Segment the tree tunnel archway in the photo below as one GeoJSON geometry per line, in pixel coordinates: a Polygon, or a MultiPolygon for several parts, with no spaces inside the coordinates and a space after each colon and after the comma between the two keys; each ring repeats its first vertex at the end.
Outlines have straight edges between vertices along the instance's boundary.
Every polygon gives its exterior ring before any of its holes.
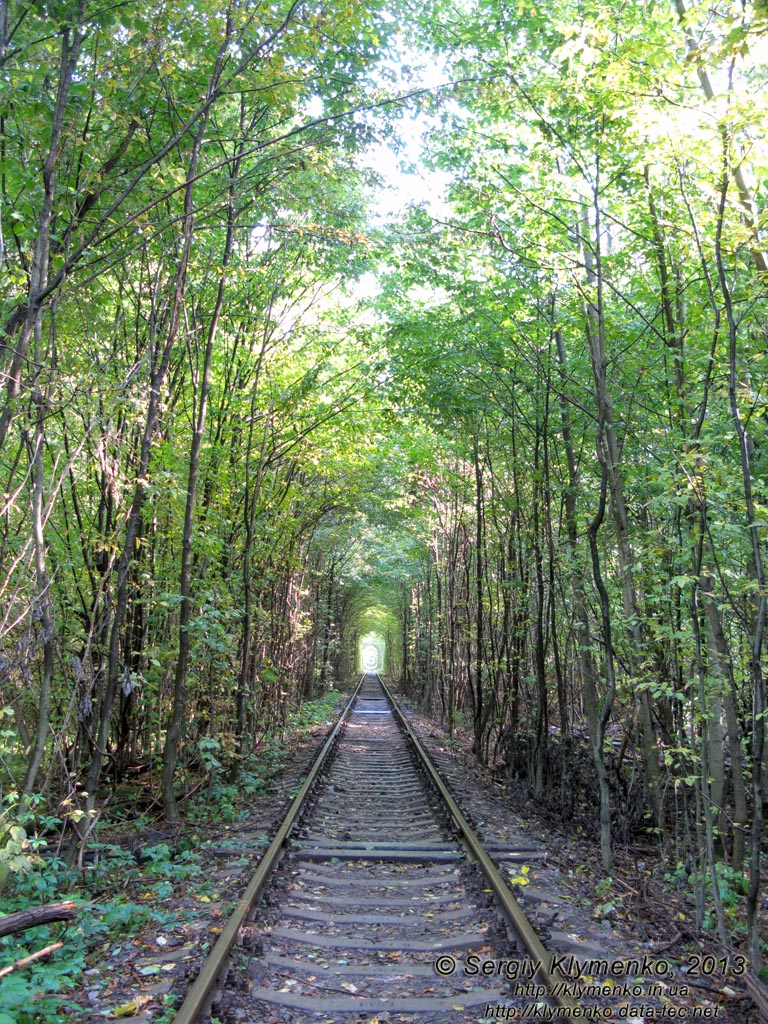
{"type": "Polygon", "coordinates": [[[362,672],[381,673],[385,671],[386,639],[381,633],[372,631],[360,638],[358,648],[358,670],[362,672]]]}

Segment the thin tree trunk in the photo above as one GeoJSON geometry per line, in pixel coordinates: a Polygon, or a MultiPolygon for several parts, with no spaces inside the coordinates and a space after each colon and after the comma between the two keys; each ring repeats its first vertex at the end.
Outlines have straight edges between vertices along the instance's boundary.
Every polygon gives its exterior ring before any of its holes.
{"type": "Polygon", "coordinates": [[[615,668],[610,601],[602,575],[597,537],[604,518],[608,472],[605,464],[602,469],[600,499],[597,513],[588,530],[593,576],[599,600],[605,653],[605,666],[606,686],[602,710],[597,720],[593,745],[593,757],[597,773],[600,796],[600,823],[601,857],[603,865],[608,871],[613,865],[610,812],[610,793],[603,755],[603,745],[615,695],[615,668]]]}
{"type": "Polygon", "coordinates": [[[757,975],[763,964],[759,926],[761,879],[761,848],[764,826],[763,772],[764,768],[766,699],[762,660],[768,598],[762,549],[760,543],[760,526],[753,493],[751,455],[753,443],[744,423],[738,401],[738,324],[724,263],[722,247],[722,232],[728,181],[729,149],[725,144],[723,156],[723,175],[715,244],[717,273],[728,325],[729,351],[729,406],[739,446],[744,502],[745,523],[749,537],[752,571],[757,587],[754,603],[753,621],[744,623],[750,646],[750,675],[752,686],[752,779],[753,813],[751,836],[750,876],[747,900],[747,941],[752,968],[757,975]]]}
{"type": "MultiPolygon", "coordinates": [[[[707,676],[704,663],[701,630],[701,614],[698,585],[694,582],[691,595],[691,618],[695,647],[697,674],[699,686],[701,768],[699,782],[699,793],[702,804],[705,834],[706,866],[702,873],[708,869],[712,888],[711,898],[714,904],[718,938],[725,945],[728,939],[718,878],[714,842],[714,824],[712,810],[712,788],[710,758],[710,732],[713,717],[710,712],[711,694],[707,687],[707,676]]],[[[704,540],[701,534],[696,540],[693,556],[694,580],[700,579],[704,540]]]]}
{"type": "Polygon", "coordinates": [[[33,792],[43,758],[50,725],[50,703],[55,661],[54,620],[45,548],[44,525],[45,485],[43,459],[45,410],[42,396],[37,395],[37,427],[34,441],[29,441],[30,459],[32,479],[32,504],[34,551],[37,597],[37,614],[39,618],[39,632],[43,645],[43,669],[40,685],[36,734],[21,791],[23,798],[28,798],[33,792]]]}
{"type": "Polygon", "coordinates": [[[606,469],[616,540],[623,605],[628,624],[629,659],[632,684],[637,693],[642,759],[656,827],[663,830],[663,814],[657,744],[649,694],[646,686],[637,686],[642,678],[643,643],[640,608],[635,587],[635,560],[630,538],[630,524],[625,502],[623,473],[612,399],[608,385],[601,249],[600,163],[597,156],[593,207],[594,219],[594,246],[590,248],[585,230],[585,257],[588,285],[596,289],[596,298],[587,302],[586,328],[594,378],[596,406],[598,414],[597,449],[598,460],[606,469]]]}
{"type": "Polygon", "coordinates": [[[197,412],[189,459],[185,512],[181,552],[179,631],[178,650],[174,676],[173,702],[163,753],[162,796],[166,820],[173,824],[180,819],[173,788],[180,740],[186,713],[186,689],[190,644],[190,627],[192,604],[192,548],[200,453],[204,434],[210,388],[210,376],[212,356],[225,296],[226,277],[234,241],[236,188],[241,159],[240,154],[233,162],[230,179],[227,231],[215,304],[208,331],[197,403],[197,412]]]}
{"type": "MultiPolygon", "coordinates": [[[[578,466],[573,445],[570,416],[565,390],[567,361],[562,331],[554,329],[555,351],[561,380],[560,399],[561,429],[568,470],[568,480],[565,490],[563,506],[570,561],[569,584],[573,600],[574,615],[583,700],[588,729],[593,748],[593,759],[596,755],[604,769],[602,750],[595,747],[597,724],[596,681],[589,634],[589,616],[582,576],[578,568],[578,528],[576,510],[580,487],[578,466]]],[[[563,671],[558,670],[559,687],[564,693],[558,698],[561,706],[561,729],[564,734],[567,727],[567,714],[565,704],[564,684],[559,681],[563,671]]],[[[550,587],[554,590],[554,538],[550,519],[548,531],[550,550],[550,587]]],[[[562,790],[563,798],[566,784],[566,762],[563,756],[562,790]]],[[[553,641],[555,641],[556,619],[552,600],[552,621],[553,641]]],[[[556,308],[556,296],[552,295],[551,315],[554,322],[556,308]]],[[[598,775],[600,770],[595,762],[598,775]]],[[[610,809],[607,816],[610,822],[610,809]]]]}
{"type": "MultiPolygon", "coordinates": [[[[577,503],[581,490],[581,481],[573,442],[569,408],[566,401],[564,387],[567,376],[567,360],[562,332],[555,330],[555,338],[557,355],[561,373],[561,410],[562,434],[568,469],[568,480],[564,496],[564,504],[566,531],[571,558],[570,582],[574,601],[574,613],[584,705],[590,735],[594,747],[597,731],[597,681],[590,636],[590,620],[587,596],[578,551],[577,503]]],[[[602,763],[602,750],[596,751],[602,763]]]]}
{"type": "Polygon", "coordinates": [[[473,709],[474,737],[473,750],[476,756],[482,760],[484,725],[485,721],[484,712],[483,669],[484,649],[484,610],[483,606],[484,578],[483,536],[484,531],[483,478],[479,452],[479,439],[474,437],[473,458],[475,477],[475,508],[476,520],[474,588],[475,592],[475,647],[473,679],[473,709]]]}
{"type": "MultiPolygon", "coordinates": [[[[710,660],[718,674],[728,681],[723,693],[723,700],[731,758],[731,774],[734,798],[734,818],[732,858],[735,864],[742,866],[745,854],[745,833],[748,815],[744,768],[743,741],[736,713],[737,694],[732,661],[724,634],[721,615],[715,596],[714,585],[710,569],[706,567],[698,584],[707,618],[710,660]]],[[[716,350],[720,342],[722,319],[722,306],[712,276],[709,263],[700,240],[700,232],[680,177],[681,193],[696,241],[703,279],[706,283],[713,321],[712,337],[703,390],[693,431],[693,443],[698,444],[708,407],[716,350]]],[[[716,554],[707,524],[708,510],[705,486],[704,464],[696,466],[696,474],[700,481],[695,511],[701,522],[701,528],[706,537],[710,564],[716,561],[716,554]]],[[[727,175],[723,175],[723,189],[727,183],[727,175]]],[[[721,203],[721,217],[725,206],[721,203]]]]}
{"type": "MultiPolygon", "coordinates": [[[[8,370],[4,373],[6,397],[0,416],[0,451],[4,445],[21,385],[22,372],[27,362],[28,349],[38,327],[47,283],[54,201],[56,193],[56,171],[65,124],[65,117],[73,81],[83,39],[82,27],[85,18],[86,0],[79,0],[73,23],[62,27],[58,89],[52,118],[50,139],[47,154],[42,167],[43,198],[38,219],[35,246],[30,273],[26,307],[18,321],[18,337],[8,370]]],[[[0,348],[0,355],[11,343],[9,338],[0,348]]],[[[8,15],[4,10],[0,18],[4,23],[8,15]]]]}
{"type": "MultiPolygon", "coordinates": [[[[170,316],[164,342],[155,348],[147,410],[142,437],[133,497],[126,521],[125,537],[118,567],[117,587],[110,633],[107,680],[93,756],[85,782],[86,807],[89,812],[95,807],[96,792],[106,754],[110,722],[121,674],[121,635],[128,604],[128,582],[146,491],[146,480],[151,458],[151,450],[157,424],[161,395],[179,328],[186,289],[187,275],[194,233],[194,214],[192,196],[200,149],[207,120],[207,113],[199,125],[189,158],[182,225],[182,248],[175,271],[170,316]]],[[[220,59],[213,79],[218,77],[220,59]]],[[[209,88],[213,92],[213,80],[209,88]]]]}
{"type": "Polygon", "coordinates": [[[541,538],[540,508],[541,494],[539,456],[540,437],[537,424],[537,434],[534,444],[533,535],[535,590],[534,666],[535,670],[536,698],[535,726],[532,755],[533,789],[534,797],[539,798],[543,795],[548,733],[548,709],[546,675],[545,606],[545,584],[541,538]]]}
{"type": "Polygon", "coordinates": [[[722,696],[730,756],[730,774],[733,791],[733,823],[731,853],[731,861],[738,870],[743,865],[745,854],[745,830],[748,819],[747,795],[744,779],[744,765],[743,740],[736,710],[735,695],[736,686],[733,673],[733,667],[723,629],[720,611],[714,598],[714,579],[707,573],[702,573],[699,584],[699,591],[706,616],[710,664],[723,681],[722,696]]]}

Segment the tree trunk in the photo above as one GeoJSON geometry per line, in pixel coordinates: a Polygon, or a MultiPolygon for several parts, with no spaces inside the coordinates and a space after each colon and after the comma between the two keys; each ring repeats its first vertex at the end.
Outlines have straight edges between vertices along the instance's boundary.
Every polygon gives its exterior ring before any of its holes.
{"type": "Polygon", "coordinates": [[[752,574],[756,584],[752,621],[744,621],[743,626],[749,639],[750,659],[750,675],[752,687],[752,780],[753,816],[751,833],[750,878],[747,899],[747,941],[752,968],[757,975],[762,968],[763,960],[760,941],[759,918],[761,883],[761,848],[764,826],[763,820],[764,810],[763,777],[764,765],[766,700],[762,661],[768,597],[763,556],[760,541],[760,523],[753,493],[753,471],[751,461],[753,441],[747,430],[739,408],[738,353],[738,322],[724,263],[722,247],[722,230],[728,182],[729,152],[725,146],[723,156],[723,177],[719,207],[715,249],[718,279],[728,322],[729,405],[739,447],[744,503],[744,517],[749,539],[752,574]]]}
{"type": "Polygon", "coordinates": [[[43,758],[50,725],[50,702],[55,660],[53,603],[50,594],[50,581],[47,568],[44,533],[44,522],[45,486],[43,460],[45,410],[42,396],[37,395],[37,428],[34,442],[29,441],[32,496],[34,555],[37,595],[37,614],[39,618],[39,633],[43,646],[43,668],[40,686],[36,735],[21,790],[23,798],[28,798],[33,792],[43,758]]]}
{"type": "MultiPolygon", "coordinates": [[[[28,286],[26,309],[13,319],[8,335],[18,332],[15,347],[8,370],[4,373],[6,397],[0,416],[0,450],[2,450],[15,409],[15,404],[20,390],[22,373],[27,362],[28,350],[39,324],[42,307],[47,292],[52,223],[56,190],[56,172],[65,125],[65,116],[83,38],[82,28],[86,10],[86,0],[80,0],[71,25],[62,25],[58,84],[47,154],[42,167],[43,197],[37,224],[37,233],[28,286]]],[[[2,20],[6,20],[7,12],[3,11],[2,20]]],[[[10,336],[6,347],[10,348],[10,336]]]]}
{"type": "Polygon", "coordinates": [[[204,116],[194,140],[188,166],[182,225],[182,248],[174,276],[170,318],[163,343],[158,342],[154,349],[149,396],[131,505],[126,520],[125,537],[118,567],[116,594],[110,632],[107,679],[94,752],[85,782],[86,806],[89,813],[95,806],[96,792],[106,754],[110,723],[121,674],[121,636],[128,605],[128,580],[146,492],[146,483],[157,422],[162,389],[164,385],[180,324],[194,231],[194,218],[192,195],[200,148],[207,120],[204,116]]]}
{"type": "Polygon", "coordinates": [[[541,536],[541,493],[539,456],[540,436],[537,423],[537,434],[534,442],[533,529],[532,541],[533,545],[535,585],[534,657],[536,700],[535,721],[532,756],[533,793],[535,798],[540,798],[544,792],[545,766],[548,744],[548,700],[546,675],[545,604],[545,584],[541,536]]]}
{"type": "MultiPolygon", "coordinates": [[[[691,620],[694,638],[697,674],[699,687],[700,725],[700,760],[699,797],[702,804],[704,823],[704,845],[706,853],[706,865],[711,883],[711,897],[715,910],[718,938],[721,943],[726,944],[728,939],[718,878],[714,841],[713,798],[713,784],[710,757],[712,750],[711,730],[715,719],[711,709],[713,696],[707,685],[707,675],[704,663],[700,621],[701,617],[698,584],[694,583],[691,595],[691,620]]],[[[700,577],[704,539],[701,530],[693,551],[694,576],[697,581],[700,577]]],[[[723,753],[720,745],[720,758],[723,753]]]]}
{"type": "Polygon", "coordinates": [[[613,866],[610,811],[610,793],[603,754],[603,745],[615,695],[615,668],[610,601],[602,575],[597,537],[604,518],[608,474],[607,467],[603,465],[600,498],[597,514],[589,526],[588,533],[593,577],[599,600],[605,651],[605,666],[606,686],[602,710],[596,721],[595,737],[593,743],[593,758],[597,772],[600,797],[600,822],[601,856],[603,866],[608,870],[613,866]]]}
{"type": "Polygon", "coordinates": [[[720,612],[714,597],[714,581],[711,575],[703,573],[700,580],[699,590],[707,621],[707,632],[710,664],[723,683],[721,689],[730,756],[730,776],[733,789],[733,824],[731,850],[732,863],[739,870],[743,864],[745,855],[745,831],[748,819],[747,795],[744,780],[744,766],[743,741],[736,711],[735,692],[736,686],[733,674],[733,667],[723,629],[720,612]]]}
{"type": "MultiPolygon", "coordinates": [[[[211,362],[226,290],[226,276],[232,252],[236,214],[235,202],[237,182],[243,145],[232,166],[230,178],[227,231],[215,304],[208,331],[200,382],[197,391],[197,411],[189,459],[184,523],[181,549],[179,630],[172,705],[163,754],[162,796],[166,820],[172,824],[180,819],[174,792],[174,783],[179,746],[186,714],[186,690],[190,643],[190,627],[192,604],[192,548],[200,454],[205,427],[210,387],[211,362]]],[[[214,83],[218,77],[218,72],[214,72],[214,83]]],[[[193,216],[190,201],[189,216],[193,216]]]]}
{"type": "MultiPolygon", "coordinates": [[[[648,689],[640,684],[643,677],[643,643],[640,608],[635,586],[635,560],[630,538],[630,525],[624,497],[624,481],[612,399],[608,386],[601,249],[600,163],[597,156],[593,201],[594,227],[594,244],[590,246],[585,229],[585,259],[588,286],[596,289],[595,301],[588,300],[585,323],[593,372],[598,425],[596,444],[598,461],[606,470],[616,540],[620,581],[624,612],[628,623],[629,661],[632,685],[637,695],[642,759],[656,827],[663,830],[663,814],[657,744],[648,689]]],[[[590,227],[584,210],[584,228],[590,227]]]]}
{"type": "MultiPolygon", "coordinates": [[[[578,546],[577,502],[582,488],[573,442],[569,407],[566,399],[567,359],[562,331],[555,329],[554,336],[561,381],[560,402],[562,433],[568,471],[568,478],[564,498],[564,512],[570,559],[569,581],[573,598],[574,616],[584,708],[592,749],[593,761],[598,778],[600,798],[601,848],[604,868],[612,867],[612,851],[610,825],[610,794],[603,751],[604,728],[600,726],[601,717],[605,717],[606,727],[612,712],[612,701],[605,699],[601,716],[598,715],[597,680],[590,635],[590,614],[578,546]]],[[[593,576],[596,583],[600,573],[598,555],[597,574],[593,562],[593,576]]],[[[555,318],[555,295],[552,301],[552,317],[555,318]]]]}
{"type": "Polygon", "coordinates": [[[484,581],[484,523],[483,476],[479,453],[479,441],[476,436],[473,441],[473,460],[475,475],[475,510],[476,518],[474,591],[475,589],[475,647],[471,687],[473,694],[473,719],[474,733],[473,752],[482,761],[484,728],[485,723],[483,680],[484,640],[484,603],[483,599],[484,581]]]}

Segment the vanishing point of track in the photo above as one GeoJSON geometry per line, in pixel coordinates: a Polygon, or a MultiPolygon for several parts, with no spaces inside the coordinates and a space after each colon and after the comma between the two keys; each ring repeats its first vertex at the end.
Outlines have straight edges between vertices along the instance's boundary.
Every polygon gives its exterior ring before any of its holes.
{"type": "MultiPolygon", "coordinates": [[[[567,1004],[565,997],[548,997],[562,979],[551,975],[551,959],[489,854],[481,844],[379,676],[364,675],[338,723],[326,741],[237,906],[177,1013],[175,1024],[204,1022],[214,995],[221,1021],[353,1021],[395,1015],[398,1021],[451,1024],[513,1016],[515,1010],[545,998],[550,1006],[567,1004]],[[245,974],[231,966],[246,944],[260,954],[248,956],[245,974]],[[262,893],[268,897],[266,909],[258,907],[262,893]],[[221,997],[230,987],[236,994],[230,999],[221,997]],[[253,943],[255,927],[263,936],[253,943]]],[[[525,850],[493,850],[495,860],[525,856],[525,850]]]]}

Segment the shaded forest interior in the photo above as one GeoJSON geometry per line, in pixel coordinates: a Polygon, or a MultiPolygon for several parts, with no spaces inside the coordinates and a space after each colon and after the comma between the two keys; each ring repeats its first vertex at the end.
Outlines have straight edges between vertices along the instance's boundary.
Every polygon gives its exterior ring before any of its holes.
{"type": "Polygon", "coordinates": [[[764,242],[768,184],[768,21],[765,4],[558,0],[554,8],[502,0],[353,2],[0,0],[0,715],[0,892],[6,912],[23,907],[55,849],[63,876],[82,864],[103,827],[147,811],[120,796],[131,779],[171,826],[183,822],[189,794],[205,785],[213,809],[255,779],[292,716],[365,667],[382,668],[420,708],[472,737],[475,755],[540,805],[589,829],[608,875],[617,844],[637,844],[692,896],[696,928],[742,950],[766,980],[759,916],[764,893],[766,757],[766,540],[768,536],[768,263],[764,242]]]}

